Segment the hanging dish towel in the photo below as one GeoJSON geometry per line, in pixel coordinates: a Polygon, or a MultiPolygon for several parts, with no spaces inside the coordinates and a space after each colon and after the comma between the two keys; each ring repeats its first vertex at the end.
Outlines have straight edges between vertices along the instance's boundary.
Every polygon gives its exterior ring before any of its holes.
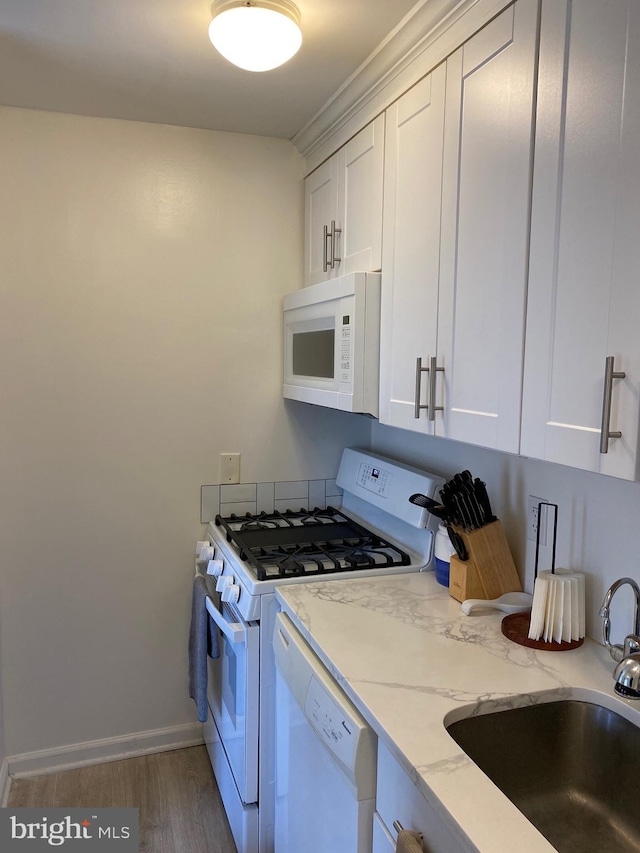
{"type": "Polygon", "coordinates": [[[189,695],[196,703],[199,722],[206,722],[208,715],[207,686],[207,654],[215,658],[219,657],[219,647],[217,629],[206,608],[206,602],[208,591],[205,578],[201,575],[197,575],[194,581],[188,650],[189,654],[189,695]]]}
{"type": "Polygon", "coordinates": [[[422,834],[408,830],[403,829],[398,832],[396,844],[396,853],[423,853],[422,843],[422,834]]]}

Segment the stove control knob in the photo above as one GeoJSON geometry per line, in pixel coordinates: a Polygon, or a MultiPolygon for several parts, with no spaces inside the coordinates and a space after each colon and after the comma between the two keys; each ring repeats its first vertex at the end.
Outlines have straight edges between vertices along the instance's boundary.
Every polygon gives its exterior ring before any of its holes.
{"type": "Polygon", "coordinates": [[[224,564],[222,559],[213,559],[209,561],[207,567],[207,574],[212,575],[216,577],[220,577],[224,568],[224,564]]]}
{"type": "Polygon", "coordinates": [[[229,584],[223,589],[221,597],[223,602],[237,603],[239,599],[240,593],[240,589],[239,585],[231,583],[229,584]]]}
{"type": "Polygon", "coordinates": [[[218,576],[216,583],[216,590],[219,592],[223,592],[225,588],[233,583],[233,576],[226,576],[220,575],[222,576],[218,576]]]}
{"type": "Polygon", "coordinates": [[[206,548],[210,547],[210,541],[197,541],[196,546],[196,556],[200,561],[201,557],[201,552],[206,548]]]}
{"type": "Polygon", "coordinates": [[[207,563],[214,558],[215,549],[212,545],[208,545],[200,549],[200,553],[198,558],[200,562],[207,563]]]}

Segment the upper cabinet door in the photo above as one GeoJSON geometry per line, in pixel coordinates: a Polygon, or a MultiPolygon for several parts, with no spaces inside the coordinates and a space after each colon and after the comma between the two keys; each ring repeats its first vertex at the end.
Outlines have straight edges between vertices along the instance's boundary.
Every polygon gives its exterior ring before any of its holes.
{"type": "Polygon", "coordinates": [[[539,0],[518,0],[459,49],[447,62],[447,75],[438,338],[438,361],[437,402],[444,410],[436,415],[436,434],[517,454],[519,446],[532,158],[532,139],[539,0]]]}
{"type": "Polygon", "coordinates": [[[446,66],[442,64],[388,109],[386,119],[383,233],[384,237],[382,291],[380,421],[386,424],[426,432],[433,432],[433,424],[417,406],[426,404],[429,389],[428,374],[419,371],[418,358],[426,368],[436,354],[443,140],[446,66]]]}
{"type": "Polygon", "coordinates": [[[341,170],[343,181],[341,188],[342,204],[342,240],[338,239],[338,246],[344,273],[360,271],[377,271],[381,269],[384,153],[384,138],[385,116],[380,115],[344,146],[344,160],[341,170]]]}
{"type": "Polygon", "coordinates": [[[637,275],[640,268],[640,3],[636,0],[544,0],[542,11],[540,70],[531,234],[531,252],[521,454],[628,479],[636,479],[640,380],[640,288],[637,275]],[[605,366],[610,356],[609,374],[605,377],[605,366]],[[607,438],[608,431],[621,436],[607,438]]]}
{"type": "Polygon", "coordinates": [[[368,125],[327,161],[307,177],[305,184],[305,286],[356,271],[378,271],[381,267],[382,216],[384,154],[384,114],[368,125]]]}
{"type": "Polygon", "coordinates": [[[323,164],[306,178],[305,183],[305,285],[315,284],[338,274],[336,265],[331,266],[331,236],[329,232],[331,225],[338,218],[339,176],[339,158],[335,156],[323,164]]]}

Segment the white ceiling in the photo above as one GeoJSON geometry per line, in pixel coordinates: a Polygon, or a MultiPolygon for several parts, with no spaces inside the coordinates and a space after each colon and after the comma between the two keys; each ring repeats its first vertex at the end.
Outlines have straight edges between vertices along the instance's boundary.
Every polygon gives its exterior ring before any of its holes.
{"type": "Polygon", "coordinates": [[[289,138],[298,133],[395,26],[414,8],[423,6],[426,0],[296,0],[302,16],[303,44],[298,54],[283,67],[261,74],[239,70],[223,59],[207,40],[211,0],[0,0],[0,104],[94,116],[110,117],[289,138]]]}

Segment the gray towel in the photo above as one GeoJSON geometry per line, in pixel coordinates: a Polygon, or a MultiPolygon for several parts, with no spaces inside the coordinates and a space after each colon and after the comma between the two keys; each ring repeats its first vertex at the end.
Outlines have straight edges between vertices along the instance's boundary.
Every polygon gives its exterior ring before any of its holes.
{"type": "Polygon", "coordinates": [[[214,658],[220,657],[217,627],[206,609],[206,599],[209,594],[204,576],[199,575],[194,579],[191,619],[188,648],[189,656],[189,695],[196,703],[199,722],[206,722],[208,715],[207,684],[207,654],[214,658]]]}
{"type": "Polygon", "coordinates": [[[408,830],[401,829],[398,833],[396,845],[396,853],[422,853],[423,849],[422,844],[422,834],[408,830]]]}

